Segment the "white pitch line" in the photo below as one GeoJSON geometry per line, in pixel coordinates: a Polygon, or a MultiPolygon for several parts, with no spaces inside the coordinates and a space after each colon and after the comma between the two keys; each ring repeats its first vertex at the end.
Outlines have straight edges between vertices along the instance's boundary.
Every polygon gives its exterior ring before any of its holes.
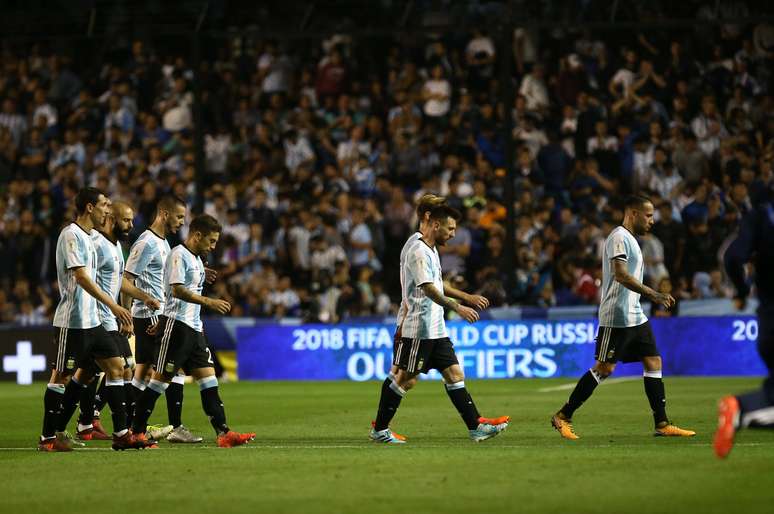
{"type": "MultiPolygon", "coordinates": [[[[332,445],[328,446],[318,445],[291,445],[253,446],[247,445],[242,448],[255,450],[294,449],[301,450],[316,449],[369,449],[388,445],[365,443],[361,445],[332,445]]],[[[572,443],[573,446],[588,448],[639,448],[645,446],[637,444],[605,444],[589,445],[581,443],[572,443]]],[[[471,447],[480,448],[484,447],[499,448],[537,448],[541,445],[533,444],[512,445],[504,444],[478,445],[471,444],[471,447]]],[[[147,452],[154,452],[159,450],[174,451],[191,450],[195,451],[210,450],[221,450],[217,447],[179,448],[162,447],[154,450],[147,450],[147,452]]],[[[746,443],[740,442],[733,445],[737,447],[750,447],[773,446],[773,443],[752,442],[746,443]]],[[[416,447],[422,449],[449,448],[451,445],[431,445],[419,443],[416,447]]],[[[86,451],[115,451],[110,448],[81,448],[73,451],[75,453],[86,451]]],[[[0,448],[0,451],[38,451],[37,448],[23,447],[25,448],[0,448]]],[[[709,442],[684,442],[684,446],[692,446],[711,447],[709,442]]],[[[401,445],[397,447],[409,448],[413,447],[401,445]]],[[[127,452],[133,453],[128,449],[127,452]]]]}
{"type": "MultiPolygon", "coordinates": [[[[538,389],[538,392],[542,393],[560,391],[573,389],[578,382],[573,383],[563,384],[558,386],[554,386],[538,389]]],[[[628,377],[624,377],[608,379],[603,381],[600,385],[613,384],[632,381],[638,380],[641,378],[638,376],[632,376],[628,377]]]]}

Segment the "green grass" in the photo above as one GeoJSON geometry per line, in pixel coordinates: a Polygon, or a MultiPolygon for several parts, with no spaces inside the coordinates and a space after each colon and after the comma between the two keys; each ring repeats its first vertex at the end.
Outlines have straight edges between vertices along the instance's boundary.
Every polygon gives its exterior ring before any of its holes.
{"type": "MultiPolygon", "coordinates": [[[[422,382],[407,396],[392,426],[410,438],[409,444],[389,447],[368,442],[366,434],[377,403],[378,383],[234,383],[220,388],[232,428],[257,431],[257,440],[245,448],[215,449],[212,432],[202,413],[196,387],[187,385],[183,419],[193,431],[206,436],[206,444],[180,447],[164,442],[159,450],[111,452],[105,443],[89,443],[89,449],[67,454],[42,454],[32,450],[40,429],[43,383],[27,387],[0,385],[0,448],[24,448],[0,450],[0,512],[29,514],[48,511],[86,511],[111,504],[110,511],[249,513],[479,513],[522,512],[603,513],[769,513],[774,505],[774,432],[745,431],[727,462],[716,460],[711,449],[716,399],[724,394],[757,387],[759,380],[667,378],[668,411],[679,425],[697,430],[698,436],[691,439],[652,438],[650,413],[640,380],[604,385],[574,418],[581,441],[563,441],[549,425],[550,414],[562,405],[570,391],[540,392],[544,388],[571,382],[567,380],[469,381],[468,387],[484,415],[510,414],[514,420],[507,432],[485,443],[473,444],[438,382],[422,382]]],[[[165,422],[165,402],[160,400],[152,422],[165,422]]]]}

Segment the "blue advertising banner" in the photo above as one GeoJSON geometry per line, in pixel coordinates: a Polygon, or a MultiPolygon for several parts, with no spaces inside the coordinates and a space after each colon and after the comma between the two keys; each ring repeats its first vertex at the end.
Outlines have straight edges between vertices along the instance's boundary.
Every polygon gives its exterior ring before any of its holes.
{"type": "MultiPolygon", "coordinates": [[[[288,325],[271,324],[237,327],[238,376],[244,380],[384,380],[391,365],[394,324],[288,325]]],[[[499,320],[474,323],[451,322],[446,325],[467,378],[516,378],[577,377],[592,365],[597,324],[596,320],[567,321],[499,320]]],[[[754,317],[657,318],[650,321],[662,356],[665,375],[765,375],[767,371],[758,356],[756,348],[758,325],[754,317]]],[[[615,375],[639,374],[642,370],[640,363],[619,365],[615,375]]],[[[434,371],[425,378],[437,379],[441,376],[434,371]]]]}

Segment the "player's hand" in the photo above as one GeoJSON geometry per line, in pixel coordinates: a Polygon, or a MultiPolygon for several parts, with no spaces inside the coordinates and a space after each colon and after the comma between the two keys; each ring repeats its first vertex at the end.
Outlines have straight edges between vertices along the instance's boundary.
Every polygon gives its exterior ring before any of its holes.
{"type": "Polygon", "coordinates": [[[161,306],[160,301],[152,297],[149,297],[143,302],[145,306],[146,306],[151,310],[155,312],[155,311],[159,310],[161,306]]]}
{"type": "Polygon", "coordinates": [[[227,314],[231,309],[230,303],[224,300],[216,299],[209,299],[208,302],[207,307],[222,315],[227,314]]]}
{"type": "Polygon", "coordinates": [[[652,299],[654,302],[663,306],[667,309],[671,309],[675,304],[675,299],[671,295],[667,294],[660,293],[656,293],[652,299]]]}
{"type": "Polygon", "coordinates": [[[476,322],[479,318],[479,314],[475,309],[461,305],[458,305],[456,312],[464,319],[470,323],[476,322]]]}
{"type": "Polygon", "coordinates": [[[132,325],[132,317],[130,312],[126,309],[117,304],[111,306],[108,306],[117,319],[120,325],[132,325]]]}
{"type": "Polygon", "coordinates": [[[155,336],[157,333],[160,327],[160,322],[155,322],[157,323],[148,326],[146,330],[147,335],[155,336]]]}
{"type": "Polygon", "coordinates": [[[217,277],[218,273],[216,270],[211,268],[205,267],[205,283],[210,284],[214,283],[217,277]]]}
{"type": "Polygon", "coordinates": [[[134,334],[133,327],[133,322],[132,324],[131,320],[129,324],[121,323],[119,325],[119,332],[123,335],[127,337],[129,337],[134,334]]]}
{"type": "Polygon", "coordinates": [[[466,299],[466,303],[472,307],[479,310],[483,310],[489,307],[489,301],[486,297],[479,295],[469,295],[466,299]]]}
{"type": "Polygon", "coordinates": [[[742,311],[740,310],[745,310],[747,306],[747,297],[738,296],[733,298],[733,304],[735,308],[736,309],[742,311]]]}

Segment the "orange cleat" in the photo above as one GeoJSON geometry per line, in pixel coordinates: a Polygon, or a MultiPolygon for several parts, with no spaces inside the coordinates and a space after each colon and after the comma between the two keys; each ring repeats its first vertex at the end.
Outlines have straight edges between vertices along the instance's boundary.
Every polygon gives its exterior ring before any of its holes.
{"type": "Polygon", "coordinates": [[[551,417],[551,423],[554,428],[558,431],[563,438],[571,440],[576,440],[580,438],[574,432],[571,421],[562,417],[558,413],[551,417]]]}
{"type": "Polygon", "coordinates": [[[89,427],[82,430],[77,430],[76,434],[76,438],[82,441],[87,441],[92,440],[93,436],[93,431],[94,433],[93,427],[89,427]]]}
{"type": "Polygon", "coordinates": [[[222,448],[228,448],[243,445],[254,439],[256,434],[254,433],[238,433],[230,430],[229,432],[219,435],[217,439],[218,446],[222,448]]]}
{"type": "Polygon", "coordinates": [[[737,398],[733,396],[726,396],[719,401],[718,406],[718,427],[714,437],[713,448],[715,453],[718,458],[726,458],[732,450],[736,431],[739,423],[740,413],[740,407],[737,398]]]}
{"type": "MultiPolygon", "coordinates": [[[[406,437],[397,433],[391,431],[393,437],[401,441],[406,441],[407,439],[406,437]]],[[[376,425],[375,421],[371,421],[371,425],[374,430],[375,430],[375,425],[376,425]]]]}
{"type": "Polygon", "coordinates": [[[672,424],[668,424],[662,427],[657,427],[654,434],[655,436],[664,437],[691,437],[696,435],[696,432],[694,431],[683,429],[672,424]]]}
{"type": "Polygon", "coordinates": [[[93,430],[92,435],[92,439],[97,440],[111,440],[112,438],[104,429],[101,423],[99,418],[95,418],[92,422],[93,430]]]}
{"type": "Polygon", "coordinates": [[[39,451],[50,452],[69,452],[73,450],[72,444],[65,438],[61,438],[58,436],[52,438],[41,440],[39,441],[38,448],[39,451]]]}
{"type": "Polygon", "coordinates": [[[510,416],[501,416],[499,417],[493,418],[479,417],[478,421],[480,423],[493,425],[508,424],[510,423],[510,416]]]}

